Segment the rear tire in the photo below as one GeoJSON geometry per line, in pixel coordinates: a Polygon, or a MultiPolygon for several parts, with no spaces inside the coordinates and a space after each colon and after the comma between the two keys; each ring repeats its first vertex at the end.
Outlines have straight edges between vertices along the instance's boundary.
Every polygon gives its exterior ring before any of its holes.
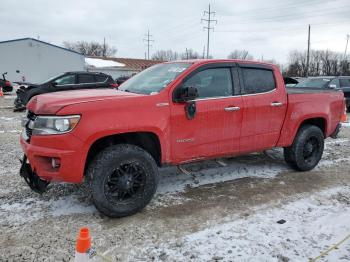
{"type": "Polygon", "coordinates": [[[303,125],[299,130],[291,146],[284,148],[284,157],[287,164],[292,168],[298,171],[308,171],[313,169],[319,162],[322,156],[324,148],[324,137],[323,133],[319,127],[311,125],[303,125]]]}
{"type": "Polygon", "coordinates": [[[88,169],[87,175],[91,190],[93,202],[99,211],[109,217],[122,217],[131,215],[141,210],[149,203],[156,191],[158,180],[158,168],[155,161],[150,154],[137,146],[126,144],[112,145],[99,153],[88,169]]]}

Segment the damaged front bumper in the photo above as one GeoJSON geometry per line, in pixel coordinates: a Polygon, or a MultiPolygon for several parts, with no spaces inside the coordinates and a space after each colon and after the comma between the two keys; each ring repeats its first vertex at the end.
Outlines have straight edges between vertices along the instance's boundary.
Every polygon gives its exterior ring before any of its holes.
{"type": "Polygon", "coordinates": [[[44,193],[47,189],[48,186],[50,182],[43,180],[33,171],[30,165],[26,156],[25,154],[21,162],[20,175],[21,176],[22,176],[31,189],[36,192],[40,194],[44,193]]]}
{"type": "Polygon", "coordinates": [[[21,99],[17,97],[14,101],[14,111],[21,111],[26,109],[26,107],[23,103],[21,99]]]}

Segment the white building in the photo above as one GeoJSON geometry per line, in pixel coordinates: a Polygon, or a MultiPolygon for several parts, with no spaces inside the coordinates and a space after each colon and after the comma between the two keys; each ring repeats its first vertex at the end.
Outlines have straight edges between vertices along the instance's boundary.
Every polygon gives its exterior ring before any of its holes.
{"type": "Polygon", "coordinates": [[[0,77],[3,72],[8,72],[6,78],[11,81],[22,81],[36,83],[41,82],[51,77],[67,71],[84,71],[85,65],[84,55],[74,51],[32,38],[21,38],[23,39],[18,39],[0,42],[0,77]],[[19,74],[15,72],[19,70],[19,74]]]}
{"type": "Polygon", "coordinates": [[[93,56],[89,56],[85,58],[86,66],[86,71],[97,72],[102,72],[112,76],[115,79],[122,76],[130,76],[134,74],[138,73],[147,68],[151,66],[162,62],[160,61],[148,60],[142,59],[126,58],[104,57],[93,56]]]}

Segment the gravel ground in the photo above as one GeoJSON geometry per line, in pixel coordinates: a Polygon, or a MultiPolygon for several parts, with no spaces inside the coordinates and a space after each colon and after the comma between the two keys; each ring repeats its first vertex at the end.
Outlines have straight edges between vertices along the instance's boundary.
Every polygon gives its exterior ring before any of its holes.
{"type": "MultiPolygon", "coordinates": [[[[337,140],[327,139],[324,157],[317,168],[310,172],[294,172],[285,165],[280,149],[217,161],[210,161],[184,166],[191,174],[184,174],[174,167],[162,168],[159,189],[151,204],[141,212],[133,216],[120,219],[110,219],[98,213],[92,204],[85,185],[53,184],[48,192],[41,196],[31,191],[18,174],[22,153],[19,145],[20,121],[22,113],[15,113],[9,108],[13,102],[14,97],[8,95],[0,100],[0,261],[68,261],[73,258],[75,238],[80,227],[89,226],[92,233],[94,249],[114,261],[253,261],[305,261],[321,252],[350,232],[350,226],[343,224],[343,218],[349,219],[350,199],[349,181],[350,137],[350,127],[343,128],[337,140]],[[290,230],[278,231],[276,221],[282,218],[286,220],[290,230]],[[322,228],[333,216],[339,218],[332,228],[322,228]],[[316,212],[305,215],[309,207],[316,212]],[[286,243],[286,238],[292,240],[291,244],[286,243]],[[316,231],[311,231],[303,228],[312,228],[316,231]],[[318,219],[323,216],[327,221],[318,219]],[[241,250],[248,250],[250,255],[241,250]]],[[[341,259],[348,260],[350,241],[344,243],[338,252],[339,256],[331,255],[332,261],[341,259]]]]}

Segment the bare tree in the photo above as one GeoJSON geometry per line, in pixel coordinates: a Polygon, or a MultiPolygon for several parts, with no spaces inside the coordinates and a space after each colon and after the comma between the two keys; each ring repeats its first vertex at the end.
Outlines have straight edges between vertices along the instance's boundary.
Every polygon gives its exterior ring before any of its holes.
{"type": "Polygon", "coordinates": [[[181,59],[185,60],[192,59],[199,59],[200,57],[199,53],[195,51],[192,49],[186,49],[186,51],[180,55],[181,59]]]}
{"type": "Polygon", "coordinates": [[[118,50],[114,47],[113,47],[106,43],[105,44],[92,41],[93,42],[82,41],[79,41],[75,42],[64,42],[63,45],[67,48],[74,51],[81,53],[88,56],[103,56],[107,57],[114,56],[117,51],[118,50]]]}
{"type": "Polygon", "coordinates": [[[233,59],[248,60],[253,60],[253,56],[249,54],[249,52],[245,50],[235,50],[233,51],[229,54],[227,58],[229,59],[233,59]]]}
{"type": "MultiPolygon", "coordinates": [[[[308,76],[337,75],[350,75],[348,57],[344,57],[344,55],[339,53],[328,50],[311,50],[310,55],[309,72],[308,76]]],[[[291,76],[305,76],[307,71],[306,61],[307,53],[295,50],[289,53],[289,65],[286,71],[286,75],[291,76]]]]}
{"type": "Polygon", "coordinates": [[[152,60],[165,61],[171,61],[179,59],[180,56],[179,55],[177,52],[170,50],[157,50],[152,56],[152,60]]]}

